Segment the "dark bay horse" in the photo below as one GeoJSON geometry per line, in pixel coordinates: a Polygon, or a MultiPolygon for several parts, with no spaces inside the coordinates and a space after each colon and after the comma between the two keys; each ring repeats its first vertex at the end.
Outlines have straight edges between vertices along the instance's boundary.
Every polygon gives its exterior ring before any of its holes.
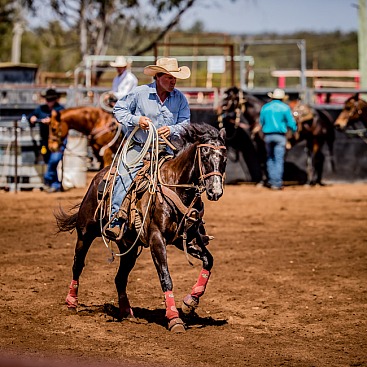
{"type": "Polygon", "coordinates": [[[360,130],[366,132],[367,126],[367,102],[359,97],[359,93],[356,94],[347,99],[344,103],[343,109],[335,121],[334,125],[338,129],[343,131],[349,128],[353,130],[360,130]]]}
{"type": "Polygon", "coordinates": [[[123,136],[121,132],[122,125],[116,122],[111,113],[109,113],[100,108],[94,107],[75,107],[56,112],[54,110],[51,117],[49,139],[49,149],[52,151],[57,151],[63,139],[67,136],[69,129],[73,129],[80,132],[88,137],[89,142],[94,154],[102,167],[106,167],[112,163],[113,156],[116,152],[123,136]]]}
{"type": "Polygon", "coordinates": [[[323,175],[325,157],[322,151],[325,143],[329,151],[331,167],[334,172],[335,168],[333,152],[335,137],[335,130],[332,116],[326,110],[314,108],[297,100],[294,104],[290,103],[294,117],[297,123],[298,130],[297,133],[290,137],[289,140],[291,147],[302,141],[306,142],[307,159],[308,183],[311,185],[323,185],[322,179],[323,175]]]}
{"type": "MultiPolygon", "coordinates": [[[[266,181],[267,174],[266,169],[266,151],[259,121],[260,110],[266,101],[264,101],[236,87],[226,90],[222,105],[218,110],[218,115],[219,123],[225,127],[227,134],[227,144],[242,153],[252,178],[254,182],[266,181]]],[[[332,117],[326,111],[312,108],[298,102],[290,103],[298,128],[298,132],[293,137],[289,137],[288,144],[288,150],[302,141],[306,141],[307,155],[308,184],[314,185],[317,184],[323,185],[322,180],[324,161],[324,155],[322,151],[323,146],[326,144],[330,153],[332,168],[334,168],[333,161],[333,146],[335,138],[335,132],[332,117]]]]}
{"type": "MultiPolygon", "coordinates": [[[[198,279],[191,292],[183,300],[182,311],[188,315],[198,306],[200,298],[204,293],[213,264],[213,258],[207,248],[210,237],[206,235],[203,221],[204,207],[201,195],[205,190],[208,199],[215,202],[223,195],[223,185],[226,163],[225,129],[218,131],[215,127],[205,124],[189,124],[180,137],[180,142],[174,141],[178,151],[175,157],[162,163],[158,176],[158,182],[153,193],[152,188],[140,195],[136,204],[136,218],[133,225],[128,227],[121,240],[116,242],[120,252],[120,264],[115,280],[119,303],[119,319],[134,317],[126,291],[129,273],[133,268],[141,249],[149,246],[165,298],[166,314],[169,330],[180,332],[185,330],[184,326],[177,309],[172,291],[173,285],[168,266],[166,246],[171,245],[202,261],[202,268],[198,279]]],[[[100,221],[106,222],[106,217],[98,218],[97,187],[110,167],[106,167],[96,174],[76,213],[70,215],[61,210],[55,214],[59,231],[68,231],[76,229],[77,237],[74,260],[72,269],[73,277],[66,300],[69,308],[76,308],[78,304],[78,286],[87,253],[94,239],[102,235],[100,221]]]]}
{"type": "Polygon", "coordinates": [[[254,96],[235,87],[226,90],[222,103],[217,110],[218,122],[218,128],[224,127],[226,131],[226,144],[234,149],[236,153],[236,161],[241,153],[246,164],[253,182],[258,183],[266,180],[266,151],[264,142],[259,123],[259,117],[261,108],[264,102],[254,96]]]}

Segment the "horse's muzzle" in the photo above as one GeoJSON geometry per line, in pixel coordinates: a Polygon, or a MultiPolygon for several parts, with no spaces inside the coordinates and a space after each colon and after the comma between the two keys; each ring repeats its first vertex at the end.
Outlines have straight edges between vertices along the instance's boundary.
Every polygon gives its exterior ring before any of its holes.
{"type": "Polygon", "coordinates": [[[213,176],[207,181],[206,188],[206,193],[208,200],[213,201],[217,201],[223,194],[223,181],[221,176],[213,176]]]}
{"type": "Polygon", "coordinates": [[[218,201],[223,194],[223,192],[219,194],[217,193],[214,194],[207,192],[207,196],[208,200],[213,201],[218,201]]]}

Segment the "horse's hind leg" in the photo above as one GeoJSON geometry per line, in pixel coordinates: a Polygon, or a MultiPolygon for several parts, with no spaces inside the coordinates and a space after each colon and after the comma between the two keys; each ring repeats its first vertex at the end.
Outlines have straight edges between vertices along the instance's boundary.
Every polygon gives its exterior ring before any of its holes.
{"type": "Polygon", "coordinates": [[[187,314],[193,313],[199,304],[199,299],[204,293],[210,276],[213,263],[213,257],[206,247],[200,245],[200,248],[188,247],[188,253],[194,257],[201,259],[203,263],[203,267],[200,272],[199,276],[190,293],[185,296],[182,303],[182,313],[187,314]]]}
{"type": "MultiPolygon", "coordinates": [[[[120,263],[118,271],[115,278],[115,285],[117,290],[119,303],[119,319],[134,317],[129,301],[126,291],[128,279],[128,277],[136,262],[137,256],[138,246],[134,246],[129,252],[124,255],[120,257],[120,263]]],[[[126,251],[126,247],[120,246],[120,251],[126,251]]]]}
{"type": "Polygon", "coordinates": [[[82,272],[85,265],[85,259],[88,251],[95,237],[89,238],[85,236],[83,239],[79,234],[78,237],[75,250],[73,266],[72,267],[73,278],[71,282],[69,287],[69,291],[66,298],[66,304],[69,309],[76,309],[78,302],[78,298],[79,278],[82,272]]]}

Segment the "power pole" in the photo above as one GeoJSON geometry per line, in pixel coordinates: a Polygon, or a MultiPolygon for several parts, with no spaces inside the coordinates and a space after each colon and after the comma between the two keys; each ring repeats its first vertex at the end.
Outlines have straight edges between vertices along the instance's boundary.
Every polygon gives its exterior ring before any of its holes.
{"type": "Polygon", "coordinates": [[[13,32],[12,45],[11,62],[15,64],[16,64],[20,63],[21,59],[21,43],[23,31],[24,31],[23,26],[21,21],[17,21],[14,23],[13,32]]]}
{"type": "Polygon", "coordinates": [[[16,2],[16,8],[13,30],[12,46],[11,61],[12,63],[17,64],[21,62],[21,45],[22,37],[24,30],[24,15],[21,1],[19,0],[17,1],[16,2]]]}
{"type": "Polygon", "coordinates": [[[367,90],[367,43],[366,45],[367,39],[367,31],[366,4],[366,0],[359,0],[358,13],[359,24],[358,33],[358,42],[359,60],[360,82],[360,88],[367,90]]]}

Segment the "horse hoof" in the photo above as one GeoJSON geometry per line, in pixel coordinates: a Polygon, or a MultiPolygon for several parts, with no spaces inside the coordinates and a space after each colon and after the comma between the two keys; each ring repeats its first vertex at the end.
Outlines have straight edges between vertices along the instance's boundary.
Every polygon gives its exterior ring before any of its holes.
{"type": "Polygon", "coordinates": [[[135,320],[135,315],[134,317],[133,311],[130,307],[129,309],[122,311],[120,311],[119,318],[121,320],[135,320]]]}
{"type": "Polygon", "coordinates": [[[183,321],[179,318],[175,318],[171,320],[170,320],[168,324],[168,327],[169,331],[176,333],[182,333],[186,331],[185,328],[183,321]]]}
{"type": "Polygon", "coordinates": [[[78,304],[78,299],[77,297],[73,297],[69,294],[68,294],[65,301],[67,305],[68,309],[76,309],[78,304]]]}
{"type": "Polygon", "coordinates": [[[181,308],[182,312],[186,315],[193,313],[197,307],[199,303],[199,299],[197,299],[188,294],[184,299],[182,303],[181,308]]]}

